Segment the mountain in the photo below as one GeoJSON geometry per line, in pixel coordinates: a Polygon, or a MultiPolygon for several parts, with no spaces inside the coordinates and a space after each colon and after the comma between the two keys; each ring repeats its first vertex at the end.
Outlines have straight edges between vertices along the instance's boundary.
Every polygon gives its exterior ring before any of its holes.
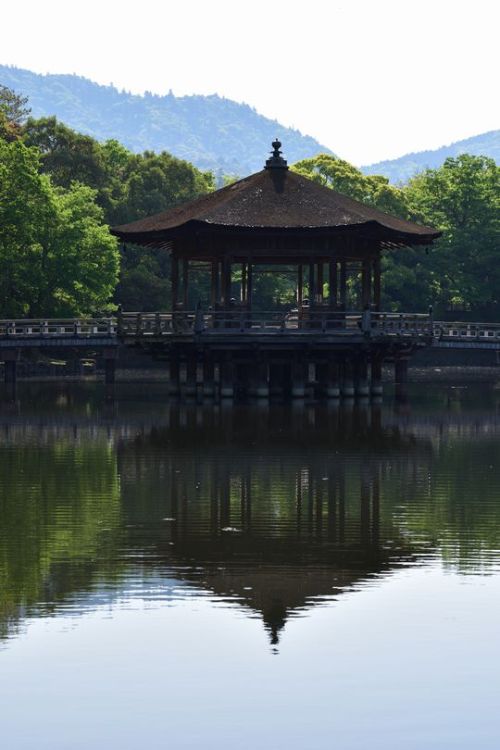
{"type": "Polygon", "coordinates": [[[313,138],[258,114],[252,107],[215,95],[206,96],[198,95],[178,97],[170,93],[164,96],[147,93],[142,96],[118,90],[112,85],[103,86],[76,75],[42,75],[14,67],[0,65],[0,83],[28,97],[33,117],[54,115],[73,129],[90,135],[99,140],[117,139],[132,151],[165,150],[178,157],[189,161],[202,169],[211,169],[219,173],[245,176],[261,169],[272,141],[278,136],[283,142],[289,163],[321,153],[332,153],[313,138]]]}
{"type": "Polygon", "coordinates": [[[378,174],[386,176],[393,183],[404,183],[415,174],[426,168],[436,168],[442,165],[446,158],[455,157],[463,153],[491,157],[500,165],[500,130],[495,130],[450,144],[437,149],[408,154],[396,159],[378,162],[369,166],[360,167],[365,174],[378,174]]]}

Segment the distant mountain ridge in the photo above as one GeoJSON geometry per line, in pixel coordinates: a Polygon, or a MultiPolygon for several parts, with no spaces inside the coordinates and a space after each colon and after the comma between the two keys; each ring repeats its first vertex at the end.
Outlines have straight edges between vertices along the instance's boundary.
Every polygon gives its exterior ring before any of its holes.
{"type": "Polygon", "coordinates": [[[435,149],[405,155],[396,159],[383,161],[368,166],[360,167],[365,174],[377,174],[386,176],[393,183],[404,183],[415,174],[427,168],[436,168],[442,165],[446,158],[455,157],[463,153],[491,157],[500,165],[500,130],[494,130],[435,149]]]}
{"type": "MultiPolygon", "coordinates": [[[[333,153],[312,137],[302,135],[298,130],[286,127],[257,113],[252,107],[215,95],[206,96],[198,95],[178,97],[170,93],[164,96],[147,93],[142,96],[120,91],[113,86],[103,86],[76,75],[39,74],[12,66],[0,65],[0,83],[28,97],[33,117],[55,116],[73,129],[90,135],[99,140],[117,139],[134,152],[165,150],[204,169],[210,169],[219,174],[245,176],[261,169],[272,140],[277,136],[283,141],[285,155],[290,163],[322,153],[333,153]]],[[[403,183],[420,170],[439,167],[447,157],[467,153],[488,156],[500,164],[500,130],[494,130],[437,149],[407,154],[398,158],[360,167],[364,174],[383,174],[393,183],[403,183]]]]}
{"type": "Polygon", "coordinates": [[[100,140],[117,139],[133,152],[165,150],[178,157],[189,161],[202,169],[210,169],[220,173],[245,176],[263,168],[267,150],[271,151],[271,141],[279,136],[286,148],[286,155],[290,163],[322,153],[333,153],[313,138],[259,114],[251,107],[216,95],[206,96],[198,95],[178,97],[170,93],[164,96],[147,93],[143,96],[117,90],[114,86],[103,86],[76,75],[37,74],[30,71],[0,64],[0,83],[28,97],[33,117],[55,116],[71,128],[100,140]]]}

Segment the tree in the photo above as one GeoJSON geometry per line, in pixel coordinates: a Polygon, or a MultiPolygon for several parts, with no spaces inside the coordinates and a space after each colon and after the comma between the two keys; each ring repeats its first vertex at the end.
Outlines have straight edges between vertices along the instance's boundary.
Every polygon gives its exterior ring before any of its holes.
{"type": "Polygon", "coordinates": [[[500,169],[493,160],[485,157],[464,154],[456,158],[448,158],[442,167],[425,171],[411,180],[405,190],[409,208],[412,218],[441,229],[444,233],[432,251],[429,264],[432,269],[432,288],[435,300],[443,308],[475,309],[497,314],[500,304],[500,169]]]}
{"type": "Polygon", "coordinates": [[[23,316],[55,316],[89,314],[101,311],[108,305],[118,277],[119,256],[115,240],[103,222],[103,213],[95,201],[95,192],[89,187],[75,183],[67,190],[52,186],[49,177],[39,173],[39,155],[35,149],[29,148],[19,141],[9,143],[0,140],[0,263],[2,270],[0,277],[0,312],[5,317],[23,316]]]}
{"type": "Polygon", "coordinates": [[[23,137],[26,144],[37,148],[41,155],[40,163],[42,172],[49,174],[54,185],[69,188],[72,182],[79,182],[98,190],[102,189],[105,185],[107,176],[100,144],[92,137],[78,133],[60,122],[54,116],[36,120],[30,117],[25,125],[23,137]]]}
{"type": "Polygon", "coordinates": [[[19,137],[22,123],[29,114],[30,110],[27,106],[28,99],[15,93],[12,89],[0,84],[0,138],[7,140],[14,140],[19,137]]]}
{"type": "Polygon", "coordinates": [[[349,163],[334,156],[326,154],[320,154],[318,156],[300,161],[292,166],[293,170],[323,185],[368,205],[372,205],[382,211],[405,217],[407,213],[405,196],[403,191],[389,184],[388,179],[382,176],[374,175],[366,175],[349,163]]]}

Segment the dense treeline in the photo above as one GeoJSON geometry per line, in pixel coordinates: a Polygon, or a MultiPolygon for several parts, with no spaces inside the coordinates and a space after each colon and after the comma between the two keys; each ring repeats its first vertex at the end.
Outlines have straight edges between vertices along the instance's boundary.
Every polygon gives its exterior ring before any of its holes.
{"type": "MultiPolygon", "coordinates": [[[[4,87],[0,88],[0,316],[70,315],[103,312],[119,304],[130,310],[158,310],[167,308],[170,294],[169,261],[165,253],[131,247],[119,248],[107,227],[140,218],[214,190],[214,176],[166,153],[133,154],[114,139],[102,143],[76,132],[53,118],[30,119],[25,100],[4,87]]],[[[384,176],[368,175],[334,156],[324,154],[297,163],[292,168],[318,182],[385,211],[441,229],[444,236],[427,252],[423,249],[406,249],[384,256],[384,308],[388,309],[424,310],[432,303],[441,315],[457,313],[491,317],[500,315],[500,256],[499,239],[500,169],[491,158],[465,155],[447,159],[440,169],[423,171],[402,188],[392,186],[384,176]]],[[[255,305],[265,309],[278,304],[293,304],[295,289],[295,274],[274,270],[256,275],[254,286],[255,305]]],[[[191,305],[208,298],[208,280],[201,272],[192,273],[191,305]]]]}

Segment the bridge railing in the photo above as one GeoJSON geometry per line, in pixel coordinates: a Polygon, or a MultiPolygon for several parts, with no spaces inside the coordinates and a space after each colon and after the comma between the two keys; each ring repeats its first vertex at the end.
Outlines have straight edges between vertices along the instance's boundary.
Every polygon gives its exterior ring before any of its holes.
{"type": "Polygon", "coordinates": [[[254,311],[236,310],[207,312],[193,311],[169,313],[123,313],[116,317],[98,318],[0,320],[0,339],[71,338],[161,338],[165,336],[219,335],[246,334],[250,335],[285,334],[296,336],[323,334],[339,336],[365,335],[369,336],[430,337],[436,334],[437,328],[428,315],[403,313],[309,310],[299,313],[296,309],[288,312],[276,311],[254,311]]]}
{"type": "Polygon", "coordinates": [[[491,323],[463,322],[459,321],[447,322],[440,321],[433,324],[433,335],[435,339],[442,340],[463,340],[490,341],[494,342],[500,340],[500,323],[491,323]]]}
{"type": "Polygon", "coordinates": [[[62,337],[115,337],[117,333],[117,318],[110,317],[108,318],[39,319],[0,320],[0,338],[12,338],[23,339],[27,338],[62,337]]]}
{"type": "Polygon", "coordinates": [[[167,335],[220,334],[273,334],[285,333],[297,335],[316,333],[324,333],[338,335],[350,335],[364,333],[368,335],[399,336],[432,336],[432,323],[429,315],[421,314],[374,312],[346,312],[309,310],[300,314],[296,309],[285,313],[281,311],[258,311],[236,310],[206,312],[199,311],[181,311],[173,313],[123,313],[119,319],[119,335],[123,337],[151,337],[167,335]]]}

